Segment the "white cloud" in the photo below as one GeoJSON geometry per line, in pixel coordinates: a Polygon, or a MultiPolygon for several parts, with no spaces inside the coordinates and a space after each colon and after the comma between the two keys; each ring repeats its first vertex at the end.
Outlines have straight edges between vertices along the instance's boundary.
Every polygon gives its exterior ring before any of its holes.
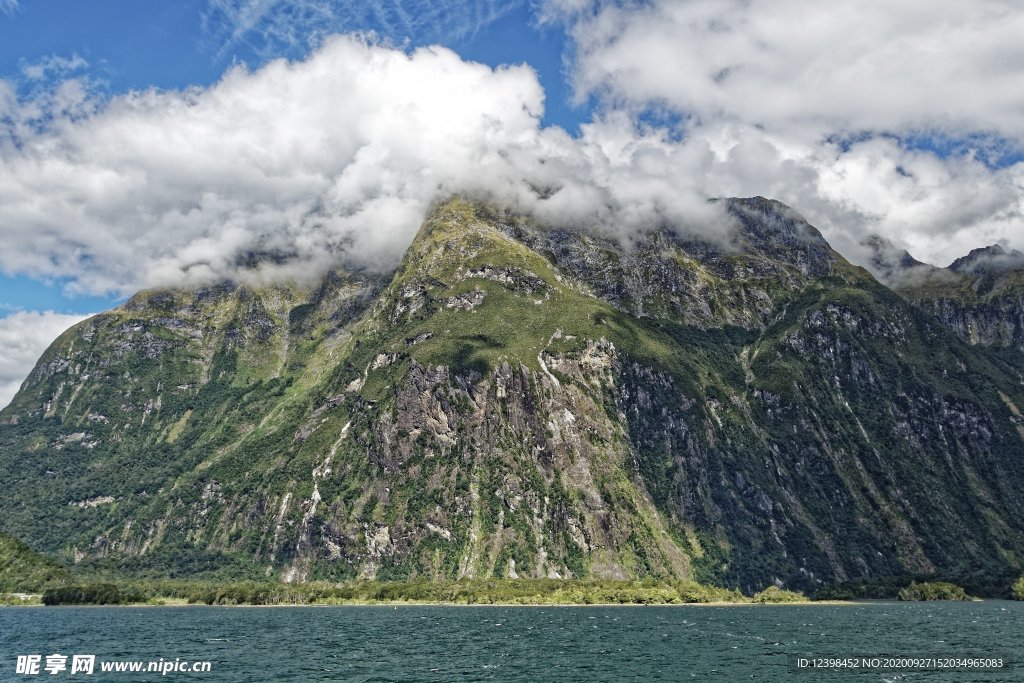
{"type": "Polygon", "coordinates": [[[998,0],[835,0],[825,3],[802,0],[655,0],[641,6],[608,4],[594,13],[579,15],[572,28],[578,59],[575,83],[582,92],[601,92],[634,104],[661,100],[704,121],[725,119],[811,137],[843,131],[925,129],[992,131],[1024,140],[1024,123],[1019,114],[1024,103],[1024,72],[1018,66],[1024,58],[1024,13],[1019,4],[998,0]]]}
{"type": "Polygon", "coordinates": [[[881,234],[924,261],[944,265],[976,247],[999,242],[1019,246],[1024,238],[1024,163],[992,170],[972,155],[951,156],[943,159],[928,151],[908,149],[890,137],[873,137],[845,147],[830,142],[807,143],[751,126],[706,124],[692,130],[683,146],[706,146],[713,150],[713,159],[702,169],[704,190],[726,196],[766,195],[786,202],[819,227],[836,249],[855,262],[866,263],[867,257],[858,243],[870,233],[881,234]]]}
{"type": "Polygon", "coordinates": [[[21,62],[20,67],[23,76],[30,80],[41,80],[54,76],[61,76],[87,68],[89,64],[86,60],[77,54],[73,54],[69,57],[52,54],[31,62],[21,62]]]}
{"type": "Polygon", "coordinates": [[[494,69],[466,61],[442,47],[407,53],[337,36],[303,62],[274,61],[255,73],[236,67],[212,87],[181,92],[139,91],[96,104],[68,81],[60,87],[72,92],[40,104],[37,100],[15,104],[6,138],[0,137],[0,235],[6,248],[0,254],[0,269],[46,277],[72,277],[72,289],[128,293],[142,286],[183,285],[238,275],[239,254],[270,251],[287,257],[284,265],[265,264],[271,275],[316,274],[344,252],[368,266],[391,266],[411,240],[431,202],[454,193],[481,193],[561,221],[603,220],[631,226],[659,220],[698,221],[702,200],[689,179],[699,176],[705,153],[667,141],[658,131],[638,132],[627,117],[612,115],[585,127],[582,139],[575,140],[558,128],[540,128],[544,96],[535,73],[527,65],[494,69]],[[559,190],[541,202],[534,188],[559,190]]]}
{"type": "Polygon", "coordinates": [[[88,316],[58,314],[51,311],[41,312],[35,311],[27,312],[21,311],[0,318],[0,404],[0,408],[7,406],[41,354],[61,333],[88,316]]]}
{"type": "Polygon", "coordinates": [[[682,115],[686,146],[707,147],[715,152],[698,185],[709,194],[763,194],[784,200],[819,224],[836,245],[850,250],[866,232],[879,232],[932,262],[947,262],[976,246],[1001,240],[1024,247],[1024,163],[994,170],[983,163],[993,146],[1024,148],[1024,71],[1016,67],[1024,58],[1024,7],[1001,0],[954,0],[837,0],[825,3],[802,0],[653,0],[641,3],[558,0],[546,6],[545,19],[565,22],[574,40],[574,83],[578,98],[596,95],[606,108],[635,114],[656,107],[682,115]],[[962,150],[946,157],[899,142],[917,134],[963,141],[962,150]]]}
{"type": "Polygon", "coordinates": [[[0,142],[0,231],[6,248],[0,254],[0,269],[43,276],[74,276],[82,290],[127,292],[148,284],[181,284],[229,273],[238,250],[295,250],[302,261],[334,259],[332,251],[347,243],[371,262],[390,258],[414,229],[429,202],[456,180],[469,180],[486,168],[506,164],[498,153],[535,138],[543,96],[532,70],[522,67],[495,70],[463,62],[449,50],[419,50],[411,55],[366,44],[348,37],[332,40],[305,62],[274,61],[255,73],[236,67],[211,88],[167,92],[147,91],[118,96],[89,113],[89,103],[70,96],[59,98],[61,111],[34,101],[20,103],[6,139],[0,142]]]}
{"type": "Polygon", "coordinates": [[[19,8],[19,4],[18,0],[0,0],[0,13],[8,15],[13,15],[19,8]]]}

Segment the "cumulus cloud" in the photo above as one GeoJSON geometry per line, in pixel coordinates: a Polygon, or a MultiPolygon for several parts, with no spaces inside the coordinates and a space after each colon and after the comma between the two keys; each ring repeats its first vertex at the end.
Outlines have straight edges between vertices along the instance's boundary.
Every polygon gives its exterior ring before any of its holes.
{"type": "Polygon", "coordinates": [[[67,315],[47,311],[45,312],[15,312],[0,319],[0,348],[3,352],[0,356],[0,408],[6,407],[14,396],[36,361],[47,347],[63,332],[87,316],[67,315]]]}
{"type": "Polygon", "coordinates": [[[971,153],[941,157],[928,150],[909,148],[890,136],[873,136],[852,144],[823,141],[815,144],[791,139],[764,129],[739,125],[709,124],[692,129],[683,144],[713,149],[713,158],[703,170],[703,188],[727,196],[766,195],[788,203],[820,228],[836,249],[855,262],[867,265],[871,254],[861,243],[867,235],[880,234],[927,262],[944,265],[978,246],[996,243],[1020,244],[1024,231],[1024,163],[993,169],[971,153]]]}
{"type": "Polygon", "coordinates": [[[535,138],[543,95],[531,70],[523,66],[498,70],[467,63],[443,48],[409,54],[339,37],[302,62],[273,61],[255,73],[237,66],[210,89],[131,92],[101,104],[69,95],[54,97],[59,103],[18,102],[0,147],[0,224],[6,248],[0,255],[0,268],[40,276],[72,276],[80,290],[127,292],[144,285],[183,284],[228,275],[241,252],[277,252],[303,261],[336,259],[338,250],[358,251],[369,264],[390,259],[419,223],[427,205],[451,182],[505,163],[499,153],[512,153],[519,143],[535,138]]]}
{"type": "Polygon", "coordinates": [[[946,263],[977,244],[1006,241],[1019,244],[1024,234],[1024,164],[992,164],[992,158],[1018,156],[1024,145],[1024,73],[1016,67],[1024,56],[1024,10],[1007,1],[841,0],[822,4],[808,0],[653,0],[644,3],[580,0],[556,0],[545,7],[545,19],[564,22],[574,42],[573,82],[578,98],[597,97],[604,107],[637,115],[655,110],[680,116],[685,145],[707,146],[715,152],[702,184],[710,194],[767,194],[791,204],[821,226],[831,241],[853,253],[863,234],[876,231],[929,260],[946,263]],[[934,149],[952,141],[954,153],[934,149]]]}
{"type": "Polygon", "coordinates": [[[705,151],[676,145],[659,130],[639,131],[628,117],[610,115],[586,126],[577,140],[558,128],[540,127],[544,95],[534,71],[525,65],[497,68],[466,62],[445,48],[425,48],[408,53],[348,37],[335,37],[303,62],[274,61],[254,73],[237,66],[210,88],[128,93],[99,104],[75,89],[42,105],[35,101],[8,103],[8,126],[0,142],[0,226],[6,249],[0,252],[0,269],[43,277],[72,277],[73,290],[128,293],[142,286],[189,285],[227,277],[245,277],[238,264],[262,255],[261,273],[269,278],[317,272],[345,256],[369,267],[389,268],[406,248],[431,203],[453,193],[481,194],[561,222],[601,221],[623,225],[693,221],[705,209],[698,189],[686,178],[698,177],[705,151]]]}
{"type": "Polygon", "coordinates": [[[836,0],[827,4],[805,0],[656,0],[641,6],[606,4],[594,13],[580,15],[571,28],[579,63],[574,78],[580,92],[604,92],[633,104],[660,100],[701,120],[724,119],[812,136],[841,131],[923,129],[989,130],[1024,139],[1024,123],[1019,115],[1024,98],[1024,73],[1017,66],[1024,57],[1024,11],[1006,0],[978,0],[967,3],[956,0],[836,0]]]}

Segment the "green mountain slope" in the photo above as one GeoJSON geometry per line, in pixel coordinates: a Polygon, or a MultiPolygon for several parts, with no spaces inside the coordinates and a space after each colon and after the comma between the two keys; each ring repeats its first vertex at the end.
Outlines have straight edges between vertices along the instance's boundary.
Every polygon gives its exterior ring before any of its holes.
{"type": "Polygon", "coordinates": [[[5,534],[0,534],[0,593],[41,591],[45,589],[70,584],[71,576],[67,569],[52,560],[32,551],[27,545],[5,534]]]}
{"type": "Polygon", "coordinates": [[[595,233],[547,228],[509,212],[457,199],[436,207],[395,273],[385,279],[332,273],[318,289],[221,287],[196,293],[154,292],[71,329],[48,350],[0,421],[0,527],[55,557],[153,575],[258,575],[290,580],[363,577],[689,577],[755,590],[775,582],[798,588],[869,577],[936,572],[951,576],[1019,572],[1024,562],[1023,388],[1009,361],[985,348],[973,347],[834,252],[817,231],[786,207],[760,198],[723,201],[737,226],[732,243],[718,245],[662,229],[627,247],[595,233]]]}

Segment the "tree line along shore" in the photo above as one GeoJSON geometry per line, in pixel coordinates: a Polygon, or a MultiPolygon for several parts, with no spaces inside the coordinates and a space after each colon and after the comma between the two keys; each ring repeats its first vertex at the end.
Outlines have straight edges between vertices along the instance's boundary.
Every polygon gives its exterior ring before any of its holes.
{"type": "Polygon", "coordinates": [[[1009,598],[1024,600],[1024,577],[976,577],[958,580],[931,576],[886,577],[826,586],[808,594],[771,585],[752,594],[689,580],[645,579],[505,579],[493,578],[450,581],[427,580],[285,583],[232,578],[180,579],[148,579],[67,567],[33,551],[16,539],[0,534],[0,605],[188,605],[315,605],[346,604],[574,605],[771,604],[875,600],[968,600],[976,598],[1009,598]]]}
{"type": "MultiPolygon", "coordinates": [[[[645,580],[478,579],[452,582],[413,581],[287,584],[249,581],[231,583],[165,580],[145,581],[78,583],[48,587],[40,593],[11,592],[0,595],[0,603],[10,605],[331,605],[356,604],[561,605],[803,604],[878,599],[909,601],[952,600],[960,601],[976,599],[961,586],[947,581],[911,581],[903,585],[895,580],[868,582],[835,586],[810,595],[773,586],[749,596],[735,590],[704,585],[691,581],[673,581],[645,580]]],[[[1024,578],[1014,583],[1009,595],[989,594],[984,597],[1024,599],[1024,578]]]]}

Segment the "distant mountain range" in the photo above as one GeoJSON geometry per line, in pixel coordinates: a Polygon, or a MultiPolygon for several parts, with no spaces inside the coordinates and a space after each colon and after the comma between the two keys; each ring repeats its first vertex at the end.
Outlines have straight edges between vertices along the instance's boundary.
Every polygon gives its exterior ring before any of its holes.
{"type": "Polygon", "coordinates": [[[46,351],[10,406],[0,413],[0,529],[52,558],[147,576],[273,577],[281,580],[496,577],[688,577],[754,592],[774,583],[797,589],[903,574],[975,577],[1020,575],[1024,562],[1024,256],[995,247],[975,251],[945,269],[933,268],[875,239],[873,269],[886,284],[835,252],[817,230],[780,202],[754,198],[720,200],[738,227],[730,244],[716,244],[666,230],[650,231],[628,247],[597,232],[554,228],[486,204],[456,198],[436,207],[393,274],[332,271],[315,287],[222,285],[195,291],[148,291],[67,331],[46,351]]]}
{"type": "Polygon", "coordinates": [[[994,245],[973,250],[966,256],[959,258],[946,268],[939,268],[919,262],[905,251],[900,251],[883,239],[875,237],[866,242],[873,249],[872,266],[881,279],[917,306],[936,316],[962,339],[972,344],[1014,349],[1024,353],[1024,253],[994,245]]]}

